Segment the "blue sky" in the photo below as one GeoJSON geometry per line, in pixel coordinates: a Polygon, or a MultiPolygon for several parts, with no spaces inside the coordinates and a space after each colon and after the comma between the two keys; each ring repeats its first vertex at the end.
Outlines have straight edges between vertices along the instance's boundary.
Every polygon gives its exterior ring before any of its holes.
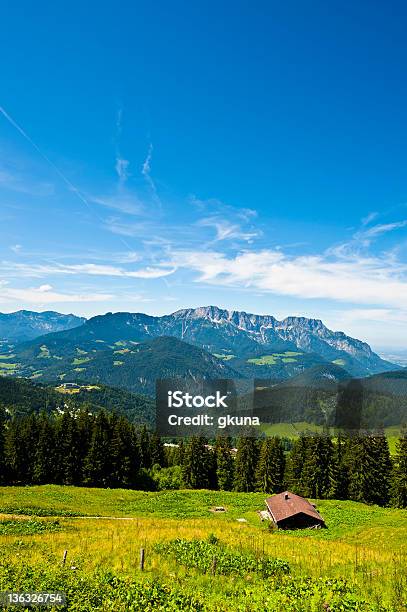
{"type": "Polygon", "coordinates": [[[19,6],[6,3],[1,12],[0,47],[2,61],[0,131],[0,310],[7,313],[21,308],[79,313],[87,316],[108,311],[128,310],[162,314],[184,307],[210,304],[285,317],[293,314],[321,318],[327,325],[368,341],[378,350],[401,350],[407,345],[407,79],[406,9],[402,2],[173,2],[102,2],[97,6],[84,2],[24,3],[24,19],[19,6]]]}

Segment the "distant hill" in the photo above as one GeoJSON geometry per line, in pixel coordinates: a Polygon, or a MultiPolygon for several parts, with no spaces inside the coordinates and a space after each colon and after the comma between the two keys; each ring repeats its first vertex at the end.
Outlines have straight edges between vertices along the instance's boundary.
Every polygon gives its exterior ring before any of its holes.
{"type": "Polygon", "coordinates": [[[121,340],[111,346],[100,340],[82,342],[74,348],[72,342],[64,342],[63,337],[68,331],[43,337],[33,342],[21,345],[20,350],[16,349],[13,360],[21,361],[23,365],[19,366],[19,371],[23,376],[39,378],[43,381],[69,381],[78,380],[93,383],[100,383],[142,393],[154,394],[156,379],[183,377],[214,379],[219,378],[242,378],[241,374],[234,370],[227,364],[204,350],[171,337],[161,337],[141,343],[121,340]],[[95,345],[99,349],[91,349],[95,345]]]}
{"type": "Polygon", "coordinates": [[[84,318],[76,316],[72,314],[66,315],[51,311],[41,312],[35,312],[23,310],[12,313],[4,314],[0,312],[0,340],[7,340],[10,342],[23,342],[51,332],[56,332],[80,326],[85,322],[84,318]]]}
{"type": "Polygon", "coordinates": [[[271,423],[304,421],[310,423],[322,425],[345,427],[349,429],[371,429],[407,423],[407,370],[390,372],[363,378],[354,378],[342,368],[333,364],[315,366],[299,375],[277,384],[272,381],[257,381],[257,389],[255,395],[255,411],[262,421],[271,423]]]}
{"type": "MultiPolygon", "coordinates": [[[[109,351],[117,355],[134,354],[134,346],[162,337],[171,337],[199,348],[244,377],[282,380],[298,374],[309,368],[324,364],[334,364],[347,370],[351,375],[360,377],[397,369],[397,366],[383,360],[365,343],[347,336],[342,332],[334,332],[325,327],[320,320],[292,316],[280,321],[269,315],[256,315],[243,312],[223,310],[213,306],[183,310],[168,315],[156,317],[140,313],[111,313],[91,318],[79,326],[48,334],[14,347],[12,351],[5,348],[0,359],[0,373],[34,376],[40,378],[71,373],[69,365],[77,366],[77,374],[85,376],[82,371],[105,373],[105,366],[97,366],[96,361],[111,362],[109,351]]],[[[121,380],[131,377],[144,378],[135,371],[132,357],[124,359],[124,367],[133,366],[127,378],[122,371],[121,380]]],[[[165,370],[167,365],[163,362],[158,369],[165,370]]],[[[112,361],[123,361],[119,356],[112,361]]]]}
{"type": "Polygon", "coordinates": [[[96,412],[104,408],[110,411],[115,411],[126,416],[130,421],[140,424],[153,424],[155,419],[155,404],[152,399],[144,395],[136,394],[102,385],[87,388],[78,384],[78,388],[70,391],[60,387],[58,391],[54,385],[45,385],[24,379],[16,378],[0,377],[0,407],[6,410],[8,414],[16,416],[44,411],[48,413],[55,411],[76,410],[85,408],[90,412],[96,412]]]}

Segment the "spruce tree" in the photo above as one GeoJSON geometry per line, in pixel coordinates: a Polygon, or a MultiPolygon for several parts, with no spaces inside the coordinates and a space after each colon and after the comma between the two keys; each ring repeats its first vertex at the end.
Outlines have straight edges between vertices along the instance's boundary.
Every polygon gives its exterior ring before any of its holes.
{"type": "Polygon", "coordinates": [[[234,488],[236,491],[249,492],[255,490],[256,480],[255,478],[258,459],[258,445],[257,438],[245,436],[239,438],[237,446],[237,452],[235,462],[234,484],[234,488]]]}
{"type": "Polygon", "coordinates": [[[283,490],[285,462],[284,450],[280,438],[274,437],[265,439],[261,445],[258,464],[256,472],[256,490],[272,494],[280,492],[283,490]]]}
{"type": "Polygon", "coordinates": [[[151,466],[158,464],[162,467],[166,466],[165,465],[165,461],[164,448],[161,438],[155,431],[151,436],[149,442],[149,453],[151,466]]]}
{"type": "Polygon", "coordinates": [[[407,508],[407,426],[404,426],[397,444],[396,453],[392,475],[391,490],[391,501],[393,506],[400,508],[407,508]]]}
{"type": "Polygon", "coordinates": [[[117,421],[114,423],[110,448],[111,465],[112,469],[110,480],[111,486],[127,488],[133,486],[136,481],[139,468],[139,459],[137,442],[133,428],[129,422],[123,417],[119,417],[117,421]]]}
{"type": "Polygon", "coordinates": [[[5,466],[4,447],[5,428],[6,418],[6,414],[4,409],[0,405],[0,484],[5,484],[6,480],[5,466]]]}
{"type": "Polygon", "coordinates": [[[67,485],[78,485],[82,483],[83,457],[83,450],[81,447],[81,439],[77,419],[66,410],[57,423],[57,432],[56,437],[58,445],[58,452],[59,456],[58,467],[58,482],[67,485]]]}
{"type": "Polygon", "coordinates": [[[330,472],[332,465],[334,451],[331,438],[326,434],[310,436],[307,441],[307,447],[305,455],[305,459],[301,473],[300,481],[301,485],[300,488],[305,496],[315,498],[325,498],[329,497],[331,486],[330,472]]]}
{"type": "Polygon", "coordinates": [[[298,494],[304,494],[302,487],[302,475],[304,464],[306,459],[309,440],[307,436],[301,434],[300,437],[294,441],[286,463],[285,481],[287,489],[298,494]]]}
{"type": "Polygon", "coordinates": [[[94,422],[91,440],[88,452],[84,464],[85,483],[92,486],[101,487],[109,486],[111,478],[112,467],[110,453],[110,444],[111,436],[110,423],[107,414],[102,410],[96,417],[94,422]]]}
{"type": "Polygon", "coordinates": [[[35,454],[32,477],[34,483],[41,484],[49,484],[55,482],[56,452],[55,430],[50,418],[46,413],[42,412],[37,419],[37,442],[35,450],[35,454]]]}
{"type": "Polygon", "coordinates": [[[389,459],[388,443],[384,435],[376,436],[364,435],[360,434],[350,438],[347,448],[346,461],[348,467],[349,477],[349,498],[356,501],[385,505],[388,500],[391,466],[389,459]]]}
{"type": "Polygon", "coordinates": [[[231,450],[231,441],[229,437],[219,437],[216,441],[214,450],[216,459],[216,472],[217,488],[220,490],[229,491],[233,489],[234,475],[234,461],[231,450]]]}
{"type": "Polygon", "coordinates": [[[139,448],[140,466],[141,468],[148,469],[152,467],[150,449],[150,435],[145,425],[140,428],[138,442],[139,448]]]}
{"type": "Polygon", "coordinates": [[[194,436],[189,441],[184,451],[182,470],[182,476],[185,487],[195,489],[207,488],[209,484],[208,457],[208,451],[206,447],[206,440],[202,437],[194,436]]]}
{"type": "Polygon", "coordinates": [[[329,497],[333,499],[345,500],[348,496],[349,479],[347,466],[345,461],[346,449],[346,441],[341,433],[338,433],[337,439],[334,447],[334,451],[329,471],[330,486],[329,497]]]}

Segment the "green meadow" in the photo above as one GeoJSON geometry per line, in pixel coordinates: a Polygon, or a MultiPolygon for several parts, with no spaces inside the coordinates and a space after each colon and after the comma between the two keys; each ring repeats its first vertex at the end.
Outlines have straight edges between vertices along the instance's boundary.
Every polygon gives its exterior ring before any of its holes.
{"type": "Polygon", "coordinates": [[[402,611],[406,600],[406,573],[407,511],[345,501],[318,500],[316,505],[327,523],[327,529],[284,532],[273,529],[270,521],[261,521],[258,511],[264,509],[265,494],[186,490],[152,492],[87,488],[48,485],[44,486],[0,488],[0,590],[60,588],[69,595],[66,610],[190,610],[243,611],[258,610],[319,611],[402,611]],[[197,560],[196,553],[203,550],[236,566],[236,571],[212,571],[197,560]],[[264,567],[290,567],[288,572],[264,576],[264,567]],[[144,572],[139,569],[140,547],[146,552],[144,572]],[[63,550],[68,550],[67,563],[61,567],[63,550]],[[225,512],[215,512],[217,506],[225,507],[225,512]]]}

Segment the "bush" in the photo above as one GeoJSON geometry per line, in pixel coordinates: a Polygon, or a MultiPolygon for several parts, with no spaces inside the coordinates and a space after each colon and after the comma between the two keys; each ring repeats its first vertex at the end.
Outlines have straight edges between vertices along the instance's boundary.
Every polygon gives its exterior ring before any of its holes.
{"type": "Polygon", "coordinates": [[[290,568],[288,563],[280,559],[263,556],[257,559],[253,554],[236,552],[227,549],[223,546],[209,541],[195,540],[190,541],[177,539],[167,544],[159,544],[154,547],[156,551],[175,559],[177,563],[190,567],[196,568],[206,573],[212,569],[215,558],[216,560],[216,573],[225,575],[232,574],[242,576],[251,573],[259,574],[265,578],[279,574],[284,574],[289,573],[290,568]]]}

